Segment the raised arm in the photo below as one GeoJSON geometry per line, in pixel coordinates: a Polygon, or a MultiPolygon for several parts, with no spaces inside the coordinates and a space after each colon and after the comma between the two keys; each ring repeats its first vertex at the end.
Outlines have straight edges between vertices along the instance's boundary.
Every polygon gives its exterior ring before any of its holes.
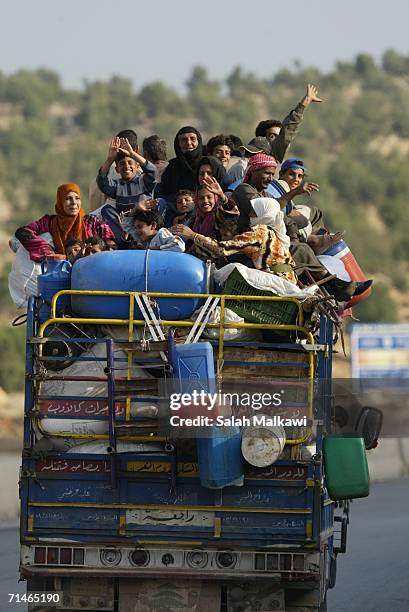
{"type": "Polygon", "coordinates": [[[116,199],[117,180],[109,178],[108,174],[112,164],[113,164],[120,149],[120,139],[116,137],[111,140],[109,147],[107,158],[99,170],[96,180],[98,187],[102,193],[111,198],[116,199]]]}
{"type": "Polygon", "coordinates": [[[140,155],[138,151],[134,150],[127,139],[120,139],[120,146],[119,151],[132,158],[141,166],[143,173],[141,178],[143,183],[143,188],[145,192],[150,193],[152,192],[154,187],[157,180],[157,170],[155,165],[147,160],[144,156],[140,155]]]}
{"type": "Polygon", "coordinates": [[[313,102],[321,103],[322,99],[318,97],[318,90],[316,86],[308,83],[306,93],[294,109],[284,118],[280,132],[272,143],[271,150],[271,154],[280,162],[282,162],[289,146],[296,135],[302,120],[305,109],[313,102]]]}
{"type": "Polygon", "coordinates": [[[275,197],[274,199],[279,202],[281,208],[284,208],[295,196],[306,194],[310,195],[311,193],[319,191],[319,185],[311,182],[306,182],[293,189],[279,197],[275,197]]]}

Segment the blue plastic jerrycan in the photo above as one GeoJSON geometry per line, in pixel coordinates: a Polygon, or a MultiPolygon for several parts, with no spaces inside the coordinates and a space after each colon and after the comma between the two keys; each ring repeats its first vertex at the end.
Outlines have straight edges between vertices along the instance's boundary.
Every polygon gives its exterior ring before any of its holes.
{"type": "MultiPolygon", "coordinates": [[[[67,261],[65,256],[56,254],[47,257],[45,261],[41,263],[42,272],[37,279],[40,298],[42,298],[42,302],[39,311],[39,319],[42,322],[50,318],[51,310],[51,302],[55,293],[62,290],[66,290],[71,288],[71,264],[67,261]]],[[[70,296],[65,296],[58,299],[57,304],[57,316],[62,316],[68,308],[70,304],[70,296]]]]}
{"type": "MultiPolygon", "coordinates": [[[[234,426],[220,426],[215,424],[201,428],[197,432],[192,427],[192,437],[196,436],[200,482],[205,488],[216,489],[231,485],[238,486],[243,485],[243,459],[241,451],[241,433],[239,428],[234,426]]],[[[202,390],[207,394],[215,394],[216,390],[214,365],[213,348],[209,342],[200,342],[190,344],[174,345],[169,353],[170,360],[173,367],[174,389],[177,393],[191,395],[195,390],[198,394],[202,390]]],[[[209,412],[209,416],[215,418],[215,413],[209,412]]],[[[192,418],[195,415],[193,406],[192,418]]]]}

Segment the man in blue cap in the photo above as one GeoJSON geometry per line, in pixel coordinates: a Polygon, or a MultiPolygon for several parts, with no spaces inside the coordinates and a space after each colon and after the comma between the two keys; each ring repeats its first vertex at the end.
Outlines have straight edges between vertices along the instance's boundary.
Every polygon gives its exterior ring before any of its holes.
{"type": "MultiPolygon", "coordinates": [[[[284,161],[281,166],[279,173],[279,179],[274,179],[267,190],[275,199],[279,199],[300,187],[306,175],[306,169],[303,161],[296,158],[291,158],[284,161]]],[[[302,236],[306,239],[313,233],[317,232],[324,227],[322,211],[314,206],[303,204],[296,204],[290,199],[285,208],[285,213],[289,216],[295,218],[298,227],[301,232],[302,236]]],[[[312,191],[319,191],[319,185],[314,183],[309,183],[312,187],[312,191]]]]}

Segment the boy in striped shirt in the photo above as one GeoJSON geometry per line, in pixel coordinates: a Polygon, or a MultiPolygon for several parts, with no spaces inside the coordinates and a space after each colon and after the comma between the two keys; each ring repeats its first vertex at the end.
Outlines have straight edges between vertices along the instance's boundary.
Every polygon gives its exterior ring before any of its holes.
{"type": "Polygon", "coordinates": [[[100,212],[101,218],[111,227],[117,242],[121,243],[123,236],[123,230],[120,223],[119,215],[132,209],[140,200],[151,197],[157,178],[157,170],[155,165],[139,154],[137,145],[132,146],[127,138],[114,137],[110,144],[107,158],[99,171],[97,178],[97,185],[102,192],[115,201],[114,205],[108,204],[103,206],[100,212]],[[111,166],[114,161],[116,170],[121,178],[117,179],[110,178],[108,174],[111,166]]]}

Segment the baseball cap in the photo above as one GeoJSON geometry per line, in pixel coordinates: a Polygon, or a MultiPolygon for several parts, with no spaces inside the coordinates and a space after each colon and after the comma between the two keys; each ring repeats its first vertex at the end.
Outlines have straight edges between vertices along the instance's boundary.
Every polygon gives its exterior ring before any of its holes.
{"type": "Polygon", "coordinates": [[[261,153],[265,153],[269,155],[271,154],[271,144],[267,138],[259,136],[260,137],[255,137],[251,139],[247,145],[242,145],[240,148],[252,154],[261,153]]]}
{"type": "Polygon", "coordinates": [[[280,169],[280,173],[286,172],[288,170],[296,170],[300,169],[304,171],[304,175],[306,173],[306,169],[303,161],[295,158],[290,158],[292,159],[288,159],[283,162],[280,169]]]}

